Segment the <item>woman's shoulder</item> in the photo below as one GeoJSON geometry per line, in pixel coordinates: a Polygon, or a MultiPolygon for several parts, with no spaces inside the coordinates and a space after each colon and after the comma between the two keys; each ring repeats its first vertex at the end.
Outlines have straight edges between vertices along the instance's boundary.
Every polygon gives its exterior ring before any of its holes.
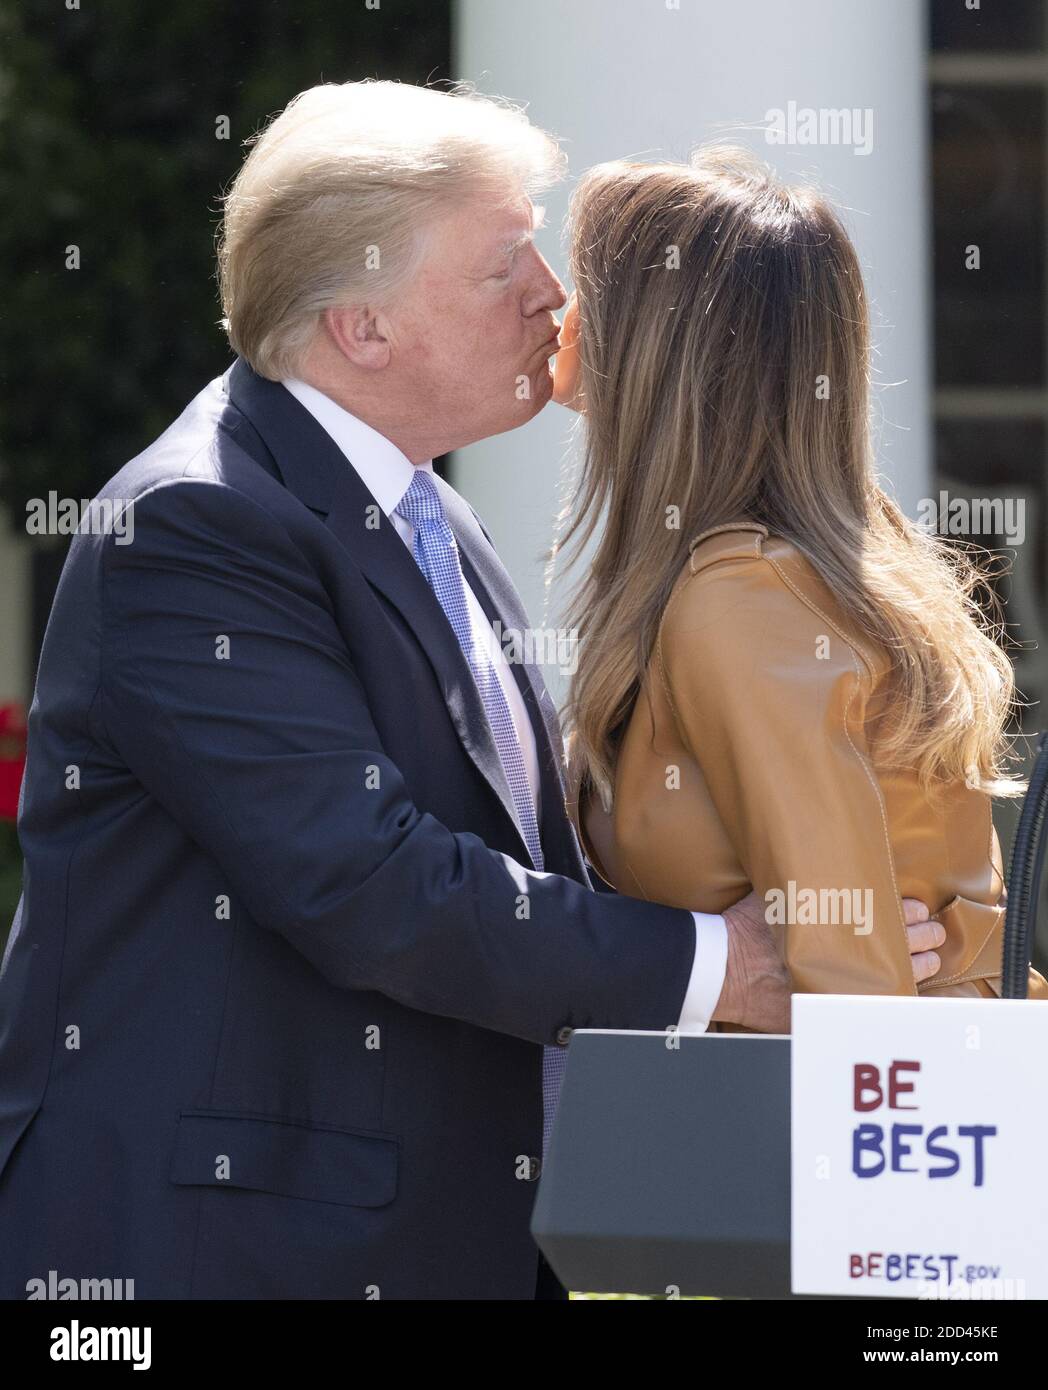
{"type": "Polygon", "coordinates": [[[813,563],[796,543],[771,531],[763,523],[741,520],[709,528],[690,539],[682,581],[696,577],[723,579],[730,568],[732,579],[741,586],[782,585],[790,590],[795,582],[802,582],[806,589],[820,587],[832,603],[832,597],[813,563]]]}
{"type": "Polygon", "coordinates": [[[693,576],[718,563],[733,560],[759,560],[763,558],[763,544],[771,538],[768,528],[760,523],[741,520],[712,527],[694,536],[689,543],[687,573],[693,576]]]}
{"type": "Polygon", "coordinates": [[[872,676],[882,676],[888,665],[886,656],[858,630],[812,561],[797,544],[754,521],[736,521],[707,529],[689,542],[688,558],[670,596],[660,630],[661,644],[694,640],[702,632],[722,646],[756,642],[777,648],[783,641],[806,644],[824,636],[819,652],[833,650],[852,668],[852,652],[872,676]]]}
{"type": "Polygon", "coordinates": [[[673,608],[683,612],[699,610],[708,618],[725,603],[738,611],[741,618],[747,610],[760,614],[771,597],[778,594],[785,599],[804,603],[807,598],[823,598],[822,594],[807,593],[820,585],[818,572],[795,544],[770,532],[767,526],[757,522],[739,521],[715,526],[696,535],[688,544],[688,557],[674,586],[666,612],[673,608]],[[747,599],[756,598],[762,606],[749,605],[747,599]]]}

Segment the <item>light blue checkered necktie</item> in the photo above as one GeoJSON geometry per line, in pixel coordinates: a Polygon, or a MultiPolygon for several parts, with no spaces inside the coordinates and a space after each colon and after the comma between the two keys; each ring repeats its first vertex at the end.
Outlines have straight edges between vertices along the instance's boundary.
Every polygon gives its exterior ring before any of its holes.
{"type": "MultiPolygon", "coordinates": [[[[524,758],[502,686],[486,649],[474,641],[458,549],[433,479],[426,470],[418,468],[396,511],[414,527],[413,557],[433,590],[454,631],[476,682],[508,783],[522,833],[536,869],[542,871],[544,863],[537,822],[535,802],[527,776],[524,758]]],[[[543,1058],[543,1152],[545,1156],[566,1058],[566,1049],[546,1046],[543,1058]]]]}

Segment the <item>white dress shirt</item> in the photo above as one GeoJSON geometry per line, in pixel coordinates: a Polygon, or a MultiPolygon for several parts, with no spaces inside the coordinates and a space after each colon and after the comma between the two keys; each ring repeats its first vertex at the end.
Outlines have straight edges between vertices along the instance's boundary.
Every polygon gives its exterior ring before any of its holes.
{"type": "MultiPolygon", "coordinates": [[[[395,510],[410,485],[416,466],[432,471],[432,459],[414,466],[394,443],[315,388],[297,379],[283,380],[282,385],[309,411],[346,457],[411,552],[413,548],[414,526],[395,510]]],[[[696,926],[696,951],[678,1026],[683,1033],[705,1032],[723,986],[727,960],[727,929],[723,916],[693,913],[696,926]]],[[[462,574],[473,642],[487,653],[504,692],[522,753],[539,823],[541,791],[534,730],[508,660],[473,590],[462,574]]]]}

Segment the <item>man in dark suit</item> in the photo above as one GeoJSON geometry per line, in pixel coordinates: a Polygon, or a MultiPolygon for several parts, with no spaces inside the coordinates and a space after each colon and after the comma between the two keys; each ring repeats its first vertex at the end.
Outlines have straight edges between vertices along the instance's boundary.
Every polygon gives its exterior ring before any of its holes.
{"type": "Polygon", "coordinates": [[[135,1298],[562,1298],[528,1234],[529,1218],[562,1058],[573,1027],[703,1028],[711,1015],[773,1031],[788,1024],[788,988],[758,910],[713,919],[592,889],[564,808],[557,720],[537,667],[503,660],[491,626],[528,627],[512,586],[472,509],[428,466],[435,455],[527,420],[549,399],[549,357],[564,289],[533,246],[529,188],[555,151],[517,112],[449,94],[359,84],[304,93],[257,143],[227,201],[221,282],[236,362],[100,494],[106,524],[75,536],[48,624],[32,710],[20,829],[26,863],[24,891],[0,978],[0,1294],[22,1299],[37,1280],[133,1279],[135,1298]]]}

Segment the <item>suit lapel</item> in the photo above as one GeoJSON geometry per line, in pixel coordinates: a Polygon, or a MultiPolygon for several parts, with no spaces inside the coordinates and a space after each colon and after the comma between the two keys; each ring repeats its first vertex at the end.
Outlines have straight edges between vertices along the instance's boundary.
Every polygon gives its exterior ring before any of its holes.
{"type": "MultiPolygon", "coordinates": [[[[554,861],[554,849],[567,853],[572,872],[578,872],[580,860],[564,814],[563,746],[555,704],[547,689],[539,665],[521,658],[511,661],[511,668],[527,709],[536,741],[542,796],[540,833],[548,866],[554,861]]],[[[436,485],[458,545],[464,574],[490,622],[524,636],[530,630],[526,613],[508,573],[467,502],[439,477],[436,485]]]]}
{"type": "MultiPolygon", "coordinates": [[[[284,388],[257,375],[239,358],[225,378],[229,399],[246,415],[273,457],[285,485],[308,507],[324,515],[327,525],[371,583],[396,608],[429,659],[462,746],[502,804],[518,837],[522,862],[530,863],[530,855],[520,830],[508,782],[475,681],[447,617],[404,542],[342,452],[313,416],[284,388]]],[[[473,558],[482,542],[504,577],[499,598],[515,600],[502,615],[504,625],[516,627],[523,614],[509,580],[464,502],[441,480],[435,478],[463,555],[473,558]],[[465,512],[475,533],[466,537],[465,512]],[[448,507],[449,494],[457,505],[448,507]]],[[[483,583],[474,591],[491,618],[493,612],[484,573],[493,571],[492,562],[483,555],[473,566],[483,583]]],[[[532,690],[532,701],[543,714],[536,732],[542,768],[548,760],[541,752],[548,739],[545,710],[532,690]]],[[[547,821],[549,798],[543,785],[543,821],[547,821]]]]}
{"type": "MultiPolygon", "coordinates": [[[[501,622],[503,630],[511,629],[523,635],[529,628],[527,616],[508,573],[465,499],[441,478],[435,478],[444,509],[459,546],[464,571],[490,622],[501,622]]],[[[513,669],[522,673],[517,682],[528,704],[541,722],[541,728],[536,729],[536,736],[548,750],[561,749],[560,731],[554,702],[548,693],[538,665],[523,660],[513,663],[513,669]]],[[[559,751],[555,763],[559,785],[562,794],[561,755],[559,751]]]]}

